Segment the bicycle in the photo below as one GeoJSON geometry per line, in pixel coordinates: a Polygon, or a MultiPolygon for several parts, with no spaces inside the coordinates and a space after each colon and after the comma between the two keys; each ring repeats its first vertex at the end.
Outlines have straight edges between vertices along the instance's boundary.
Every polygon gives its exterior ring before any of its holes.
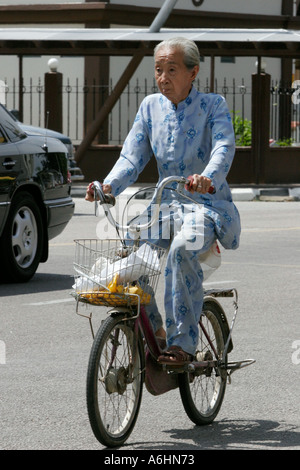
{"type": "Polygon", "coordinates": [[[109,447],[121,446],[129,437],[136,423],[141,403],[144,383],[149,392],[156,396],[178,388],[185,411],[190,419],[197,425],[211,424],[220,411],[225,392],[227,381],[231,381],[232,373],[255,362],[253,359],[229,362],[228,355],[233,348],[232,333],[238,309],[238,294],[235,288],[205,290],[203,308],[200,318],[198,346],[193,360],[181,367],[161,365],[156,361],[165,346],[164,340],[156,337],[145,310],[155,292],[166,253],[164,249],[138,238],[124,239],[120,234],[121,229],[130,230],[133,234],[151,226],[157,218],[161,202],[162,192],[172,182],[172,190],[189,198],[183,191],[184,185],[189,184],[185,177],[170,177],[163,180],[157,187],[152,201],[156,201],[156,211],[146,225],[119,225],[111,214],[110,207],[113,203],[110,196],[103,193],[99,182],[93,182],[96,204],[103,206],[106,217],[115,228],[118,235],[116,239],[90,239],[76,240],[75,267],[76,312],[89,319],[93,340],[88,367],[86,389],[87,407],[90,424],[94,434],[100,443],[109,447]],[[79,305],[87,304],[113,307],[108,312],[109,316],[103,321],[96,334],[94,334],[91,315],[79,313],[79,305]],[[232,297],[234,310],[230,327],[225,312],[217,298],[232,297]]]}

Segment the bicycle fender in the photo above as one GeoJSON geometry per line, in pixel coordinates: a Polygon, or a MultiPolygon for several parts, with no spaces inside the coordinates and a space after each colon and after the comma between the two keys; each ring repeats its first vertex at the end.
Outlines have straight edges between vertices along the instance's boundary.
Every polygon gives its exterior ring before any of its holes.
{"type": "MultiPolygon", "coordinates": [[[[224,310],[220,303],[214,298],[209,296],[205,296],[204,298],[203,309],[204,310],[206,304],[213,303],[218,307],[221,318],[225,328],[226,334],[226,339],[228,338],[230,331],[230,330],[227,318],[224,310]]],[[[233,349],[233,345],[232,338],[231,338],[229,343],[228,350],[227,352],[230,353],[233,349]]]]}

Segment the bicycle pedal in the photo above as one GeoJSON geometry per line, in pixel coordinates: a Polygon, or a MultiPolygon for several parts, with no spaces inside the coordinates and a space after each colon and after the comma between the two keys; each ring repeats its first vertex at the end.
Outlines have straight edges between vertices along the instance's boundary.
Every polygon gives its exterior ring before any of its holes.
{"type": "Polygon", "coordinates": [[[180,373],[187,372],[183,365],[164,364],[161,364],[164,371],[171,374],[174,373],[180,373]]]}

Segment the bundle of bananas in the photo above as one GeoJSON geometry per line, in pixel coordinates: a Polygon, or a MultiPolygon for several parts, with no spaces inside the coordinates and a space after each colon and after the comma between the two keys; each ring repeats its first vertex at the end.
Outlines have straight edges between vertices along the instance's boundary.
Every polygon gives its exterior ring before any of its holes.
{"type": "Polygon", "coordinates": [[[129,302],[131,304],[137,304],[139,298],[135,297],[129,297],[123,294],[134,294],[139,296],[141,304],[145,305],[149,303],[151,299],[151,295],[147,293],[137,284],[133,285],[129,284],[125,286],[121,284],[118,284],[118,279],[119,277],[117,273],[111,282],[106,286],[109,292],[105,289],[96,291],[86,292],[80,294],[80,298],[94,304],[102,305],[100,304],[118,305],[120,306],[125,305],[129,302]],[[116,294],[118,295],[111,295],[116,294]]]}
{"type": "Polygon", "coordinates": [[[140,296],[141,305],[142,304],[147,304],[150,302],[151,298],[150,294],[147,293],[143,291],[143,290],[138,284],[134,285],[130,285],[125,286],[121,284],[118,284],[118,274],[116,274],[113,279],[107,286],[111,293],[126,294],[135,294],[140,296]]]}

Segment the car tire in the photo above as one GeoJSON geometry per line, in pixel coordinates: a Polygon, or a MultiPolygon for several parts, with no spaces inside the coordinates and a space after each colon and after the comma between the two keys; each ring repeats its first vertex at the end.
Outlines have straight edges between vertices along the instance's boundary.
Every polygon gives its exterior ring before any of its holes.
{"type": "Polygon", "coordinates": [[[0,279],[4,282],[27,282],[32,278],[36,271],[42,256],[44,231],[42,215],[39,207],[30,193],[22,191],[16,195],[11,204],[10,210],[3,233],[0,240],[1,264],[1,270],[0,279]]]}

